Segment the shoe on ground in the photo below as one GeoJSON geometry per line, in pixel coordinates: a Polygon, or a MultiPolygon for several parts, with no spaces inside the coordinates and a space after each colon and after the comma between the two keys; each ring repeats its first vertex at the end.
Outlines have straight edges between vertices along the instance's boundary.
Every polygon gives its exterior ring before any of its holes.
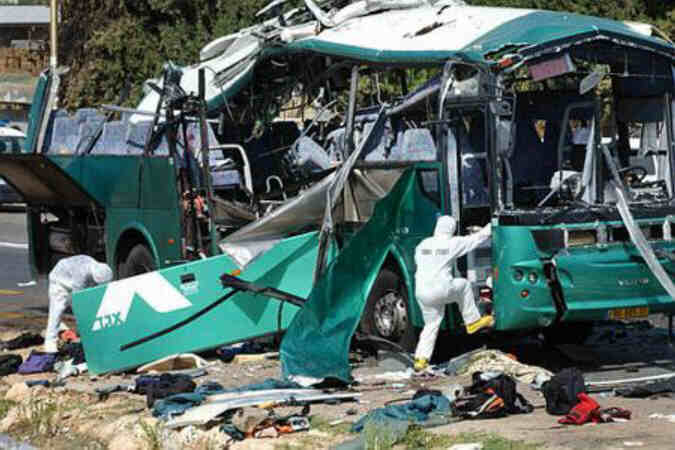
{"type": "Polygon", "coordinates": [[[43,348],[44,353],[58,353],[58,341],[56,340],[45,340],[43,348]]]}
{"type": "Polygon", "coordinates": [[[427,359],[425,358],[416,358],[414,364],[414,371],[416,372],[420,372],[425,370],[429,367],[429,363],[427,359]]]}
{"type": "Polygon", "coordinates": [[[485,328],[490,328],[494,326],[494,317],[490,315],[483,317],[476,321],[465,326],[468,334],[473,334],[485,328]]]}

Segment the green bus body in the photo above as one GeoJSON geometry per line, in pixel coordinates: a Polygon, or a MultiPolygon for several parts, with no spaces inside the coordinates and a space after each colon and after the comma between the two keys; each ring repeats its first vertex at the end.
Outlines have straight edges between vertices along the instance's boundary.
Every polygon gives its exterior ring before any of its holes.
{"type": "MultiPolygon", "coordinates": [[[[160,270],[157,279],[141,275],[75,294],[74,306],[91,369],[94,373],[125,368],[169,354],[203,349],[288,329],[281,351],[286,372],[293,373],[309,360],[315,365],[304,373],[318,378],[337,373],[337,378],[350,379],[346,363],[349,343],[357,328],[413,348],[415,331],[424,325],[414,294],[414,249],[421,240],[431,234],[437,217],[445,213],[458,218],[461,234],[471,227],[492,222],[492,247],[460,259],[455,274],[471,279],[477,291],[490,283],[497,331],[549,328],[568,323],[675,312],[675,302],[645,262],[609,196],[610,163],[603,160],[600,130],[582,149],[569,149],[564,137],[573,120],[601,123],[600,101],[569,87],[552,90],[505,87],[504,80],[520,67],[533,67],[567,50],[577,60],[589,60],[588,52],[602,54],[609,66],[626,59],[625,70],[636,70],[652,60],[660,81],[649,84],[643,78],[611,73],[615,114],[626,123],[665,123],[661,138],[667,145],[654,156],[665,156],[670,174],[647,188],[636,183],[631,209],[667,274],[675,273],[675,242],[669,230],[673,207],[675,152],[672,103],[675,50],[670,42],[639,32],[627,24],[589,17],[542,12],[516,13],[514,9],[468,8],[490,19],[521,15],[484,33],[482,38],[460,48],[389,51],[355,44],[368,39],[358,28],[376,20],[402,17],[391,11],[354,19],[354,29],[339,36],[334,30],[260,53],[257,70],[263,71],[279,57],[297,58],[321,56],[352,67],[376,70],[425,67],[437,69],[441,76],[432,114],[415,104],[384,106],[383,112],[430,128],[437,150],[435,161],[415,160],[369,162],[361,158],[355,170],[338,167],[335,172],[349,174],[349,191],[343,190],[329,245],[321,242],[322,220],[285,205],[302,206],[302,194],[272,212],[270,222],[283,224],[267,229],[264,216],[212,245],[214,257],[160,270]],[[555,168],[535,167],[523,175],[563,168],[563,155],[574,150],[586,150],[580,177],[588,186],[556,188],[536,182],[518,183],[522,166],[542,155],[518,142],[517,121],[525,117],[534,130],[535,121],[560,126],[553,144],[539,135],[531,145],[546,144],[555,168]],[[243,279],[308,299],[303,309],[290,306],[275,318],[280,302],[242,292],[176,331],[123,351],[120,346],[186,320],[231,291],[217,280],[224,273],[239,274],[243,279]],[[466,177],[461,129],[480,130],[477,143],[483,146],[485,200],[472,204],[464,198],[466,177]],[[169,290],[162,279],[187,300],[180,307],[163,309],[161,299],[144,298],[150,293],[138,289],[139,280],[149,280],[169,290]],[[375,312],[379,304],[400,320],[391,335],[383,332],[375,312]],[[374,179],[383,192],[359,198],[358,176],[374,179]],[[122,315],[104,300],[115,293],[130,294],[129,306],[122,315]],[[466,95],[454,84],[475,79],[478,87],[466,95]],[[503,148],[499,125],[508,122],[510,146],[503,148]],[[232,248],[256,255],[241,263],[232,248]],[[645,119],[658,104],[658,119],[645,119]],[[269,238],[264,251],[258,252],[261,238],[269,238]],[[389,292],[396,294],[392,303],[385,300],[389,292]]],[[[159,269],[184,259],[181,196],[176,186],[176,169],[170,156],[56,156],[35,153],[12,165],[39,177],[42,169],[69,181],[67,201],[84,216],[94,208],[94,219],[105,216],[103,258],[116,267],[135,243],[146,243],[159,269]]],[[[40,212],[32,206],[60,205],[38,185],[29,204],[31,250],[39,272],[49,268],[39,243],[40,212]]],[[[248,95],[242,86],[260,81],[248,72],[208,105],[248,95]]],[[[455,306],[448,308],[444,328],[463,334],[462,319],[455,306]]],[[[36,130],[41,121],[32,119],[28,140],[37,149],[36,130]]],[[[612,134],[612,156],[629,158],[612,134]]],[[[21,189],[21,177],[0,168],[10,183],[21,189]]],[[[359,152],[371,135],[364,131],[365,138],[350,150],[359,152]]],[[[369,105],[357,105],[356,95],[349,97],[354,111],[369,105]]],[[[30,200],[30,183],[26,180],[22,194],[30,200]]],[[[346,131],[355,124],[353,117],[344,119],[346,131]]],[[[353,71],[352,87],[359,85],[353,71]]],[[[38,94],[49,91],[40,84],[38,94]]]]}

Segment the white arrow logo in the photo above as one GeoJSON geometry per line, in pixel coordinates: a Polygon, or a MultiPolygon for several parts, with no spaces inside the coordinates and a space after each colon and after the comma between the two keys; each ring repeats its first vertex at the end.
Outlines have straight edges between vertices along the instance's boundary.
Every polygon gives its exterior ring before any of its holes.
{"type": "Polygon", "coordinates": [[[94,331],[120,325],[125,322],[135,295],[137,295],[147,303],[151,308],[160,313],[166,313],[192,306],[191,302],[187,299],[162,276],[157,272],[151,272],[145,274],[108,284],[102,301],[99,307],[92,329],[94,331]]]}

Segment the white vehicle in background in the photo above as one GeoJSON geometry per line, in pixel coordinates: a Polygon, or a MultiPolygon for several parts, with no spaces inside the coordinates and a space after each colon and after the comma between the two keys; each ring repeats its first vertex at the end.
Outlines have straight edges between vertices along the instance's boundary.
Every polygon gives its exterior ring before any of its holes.
{"type": "MultiPolygon", "coordinates": [[[[25,137],[24,133],[12,127],[0,126],[0,154],[21,153],[23,150],[25,137]]],[[[0,205],[10,203],[19,203],[24,202],[22,198],[11,186],[6,183],[4,179],[0,177],[0,205]]]]}

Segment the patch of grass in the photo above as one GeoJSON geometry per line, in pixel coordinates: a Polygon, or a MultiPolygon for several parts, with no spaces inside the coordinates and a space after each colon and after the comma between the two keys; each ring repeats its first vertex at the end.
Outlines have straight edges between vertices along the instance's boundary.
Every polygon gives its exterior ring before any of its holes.
{"type": "Polygon", "coordinates": [[[35,438],[48,439],[57,435],[60,427],[58,418],[59,412],[59,407],[56,401],[40,399],[32,399],[25,405],[21,405],[19,411],[20,420],[15,426],[17,432],[30,438],[35,438]]]}
{"type": "Polygon", "coordinates": [[[400,443],[406,450],[431,449],[445,449],[455,444],[470,443],[483,443],[483,450],[535,450],[541,447],[536,444],[532,444],[521,441],[515,441],[504,438],[495,434],[471,433],[462,433],[455,435],[447,435],[435,434],[418,427],[411,427],[406,434],[400,443]]]}
{"type": "Polygon", "coordinates": [[[104,450],[107,448],[107,444],[89,435],[74,432],[70,432],[64,435],[60,435],[58,439],[54,439],[45,444],[43,448],[49,448],[52,450],[69,450],[73,449],[90,450],[104,450]]]}
{"type": "Polygon", "coordinates": [[[369,422],[364,427],[362,431],[365,450],[383,450],[392,448],[400,439],[400,434],[397,430],[385,425],[373,422],[369,422]]]}
{"type": "Polygon", "coordinates": [[[330,425],[330,421],[320,416],[312,415],[310,418],[310,425],[311,429],[331,434],[349,434],[352,424],[350,423],[343,423],[335,425],[330,425]]]}
{"type": "Polygon", "coordinates": [[[13,408],[17,403],[11,400],[1,399],[0,400],[0,420],[4,419],[11,408],[13,408]]]}
{"type": "Polygon", "coordinates": [[[143,439],[147,445],[148,450],[161,450],[163,446],[162,445],[161,426],[158,422],[154,427],[143,420],[139,420],[139,425],[143,433],[143,439]]]}
{"type": "Polygon", "coordinates": [[[297,450],[297,447],[292,446],[290,443],[286,442],[282,443],[279,443],[274,446],[274,450],[297,450]]]}

